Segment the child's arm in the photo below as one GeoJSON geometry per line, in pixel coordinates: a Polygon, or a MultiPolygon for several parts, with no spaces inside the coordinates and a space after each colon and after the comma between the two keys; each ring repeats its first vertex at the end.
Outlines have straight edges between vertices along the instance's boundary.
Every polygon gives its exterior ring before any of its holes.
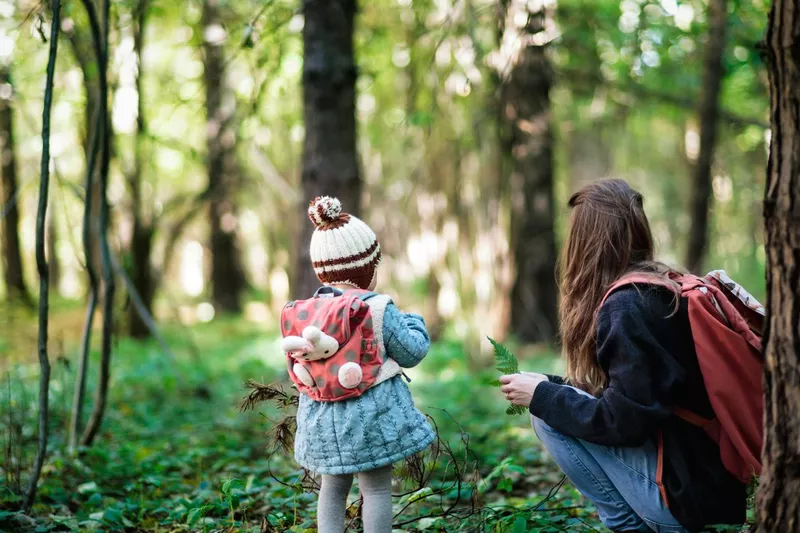
{"type": "Polygon", "coordinates": [[[396,361],[401,367],[408,368],[415,366],[426,356],[430,345],[430,340],[424,323],[424,319],[419,315],[408,313],[403,313],[390,303],[386,308],[384,315],[383,334],[387,355],[396,361]]]}

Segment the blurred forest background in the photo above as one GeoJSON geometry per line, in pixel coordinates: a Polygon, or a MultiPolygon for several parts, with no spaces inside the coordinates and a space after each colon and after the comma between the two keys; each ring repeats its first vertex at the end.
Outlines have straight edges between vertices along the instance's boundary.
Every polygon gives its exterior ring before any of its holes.
{"type": "Polygon", "coordinates": [[[765,260],[761,210],[769,136],[767,74],[759,52],[769,10],[767,0],[389,0],[324,2],[317,0],[113,0],[108,13],[107,68],[97,58],[87,4],[102,24],[105,2],[64,0],[59,17],[50,140],[50,191],[45,234],[50,277],[51,438],[37,502],[29,516],[18,514],[36,450],[37,268],[35,250],[44,84],[54,14],[48,1],[0,0],[0,219],[3,261],[0,279],[0,369],[4,373],[0,528],[139,530],[304,530],[313,524],[313,496],[303,492],[303,478],[285,454],[263,452],[275,413],[239,415],[235,409],[247,378],[269,381],[286,379],[276,339],[278,313],[288,299],[310,296],[305,205],[316,194],[334,194],[377,231],[384,254],[378,286],[408,311],[422,312],[437,343],[411,384],[420,406],[438,422],[442,439],[471,466],[454,478],[446,453],[430,458],[432,478],[405,477],[411,491],[398,501],[398,523],[411,530],[599,530],[590,509],[569,486],[549,494],[561,477],[540,451],[526,420],[503,417],[499,394],[482,394],[493,373],[487,335],[517,346],[523,368],[558,371],[555,265],[571,192],[593,179],[621,176],[643,193],[661,260],[700,273],[719,267],[763,299],[765,260]],[[84,389],[95,395],[88,423],[83,410],[84,389]],[[97,319],[86,311],[87,298],[97,306],[97,319]]]}

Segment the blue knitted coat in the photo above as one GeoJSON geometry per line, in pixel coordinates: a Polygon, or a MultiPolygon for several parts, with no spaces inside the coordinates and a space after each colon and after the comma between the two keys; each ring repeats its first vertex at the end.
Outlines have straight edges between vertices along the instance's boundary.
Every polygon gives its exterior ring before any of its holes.
{"type": "MultiPolygon", "coordinates": [[[[295,441],[295,458],[300,465],[313,472],[330,475],[347,474],[371,470],[391,464],[428,447],[435,436],[427,420],[415,407],[409,390],[402,376],[398,375],[368,390],[360,397],[338,402],[317,402],[301,394],[297,415],[297,429],[295,441]]],[[[423,319],[420,315],[403,313],[390,303],[386,308],[383,320],[383,337],[387,355],[405,368],[416,366],[426,356],[430,343],[423,319]]]]}

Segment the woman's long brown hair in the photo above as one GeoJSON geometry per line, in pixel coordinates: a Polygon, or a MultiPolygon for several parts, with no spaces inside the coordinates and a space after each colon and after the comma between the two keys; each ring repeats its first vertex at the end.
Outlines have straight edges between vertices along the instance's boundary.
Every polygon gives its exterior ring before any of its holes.
{"type": "Polygon", "coordinates": [[[559,263],[561,336],[567,363],[567,378],[569,383],[596,396],[607,386],[607,377],[596,358],[596,340],[597,318],[601,301],[614,282],[628,273],[639,272],[666,277],[666,267],[654,262],[654,245],[649,223],[643,208],[643,196],[622,180],[613,179],[598,181],[585,186],[569,199],[571,213],[567,238],[559,263]]]}

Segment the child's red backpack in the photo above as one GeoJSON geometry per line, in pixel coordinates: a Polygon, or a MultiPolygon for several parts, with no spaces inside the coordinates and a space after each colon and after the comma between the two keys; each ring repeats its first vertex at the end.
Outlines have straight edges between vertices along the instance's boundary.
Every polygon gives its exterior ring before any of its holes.
{"type": "Polygon", "coordinates": [[[393,360],[386,357],[382,338],[383,312],[391,300],[386,296],[353,289],[341,295],[334,293],[319,293],[310,299],[288,302],[281,313],[282,348],[286,354],[289,375],[299,391],[318,401],[338,401],[360,396],[369,388],[401,373],[399,365],[393,360]]]}
{"type": "MultiPolygon", "coordinates": [[[[636,273],[625,276],[616,282],[607,293],[603,301],[615,290],[627,284],[644,284],[666,286],[673,290],[679,288],[679,295],[688,300],[688,314],[698,360],[710,402],[716,418],[711,421],[679,407],[674,414],[701,428],[719,444],[722,461],[728,471],[743,483],[749,483],[753,475],[760,475],[763,437],[763,385],[762,380],[764,361],[761,336],[765,314],[764,308],[750,294],[720,270],[709,273],[705,278],[671,272],[668,279],[643,273],[636,273]]],[[[662,446],[659,438],[658,480],[660,485],[662,462],[662,446]]]]}

